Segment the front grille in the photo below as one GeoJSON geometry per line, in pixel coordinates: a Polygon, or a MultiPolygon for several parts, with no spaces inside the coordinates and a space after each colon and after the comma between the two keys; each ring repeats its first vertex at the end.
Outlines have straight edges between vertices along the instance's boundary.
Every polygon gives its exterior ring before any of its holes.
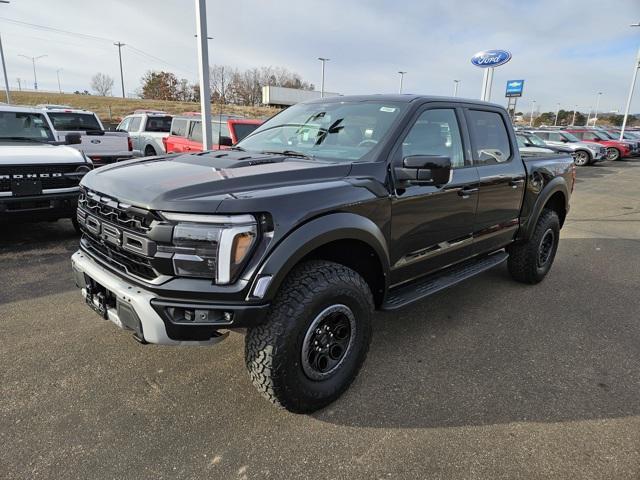
{"type": "Polygon", "coordinates": [[[82,238],[81,245],[87,252],[120,271],[149,281],[156,279],[158,275],[151,265],[149,259],[143,256],[132,253],[112,244],[103,243],[91,234],[86,232],[82,238]]]}
{"type": "Polygon", "coordinates": [[[11,179],[20,180],[25,179],[40,180],[43,189],[51,189],[68,188],[78,186],[80,180],[80,176],[68,176],[65,174],[75,173],[79,165],[18,165],[14,166],[0,166],[0,192],[6,192],[11,191],[11,179]]]}
{"type": "Polygon", "coordinates": [[[126,204],[87,189],[83,189],[80,194],[78,202],[78,206],[86,211],[102,220],[106,220],[117,225],[142,234],[147,233],[150,229],[155,217],[151,212],[126,204]]]}
{"type": "Polygon", "coordinates": [[[82,188],[79,198],[77,214],[79,224],[84,234],[81,241],[81,245],[85,251],[99,260],[124,273],[148,281],[153,281],[162,275],[153,266],[152,262],[156,249],[156,243],[146,236],[156,219],[152,212],[132,206],[90,190],[82,188]]]}

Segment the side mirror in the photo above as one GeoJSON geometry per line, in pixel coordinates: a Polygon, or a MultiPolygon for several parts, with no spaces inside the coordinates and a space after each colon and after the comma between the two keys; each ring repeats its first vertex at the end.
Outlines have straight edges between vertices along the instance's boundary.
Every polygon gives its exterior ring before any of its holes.
{"type": "Polygon", "coordinates": [[[81,144],[81,135],[78,133],[67,133],[65,137],[65,145],[74,145],[81,144]]]}
{"type": "Polygon", "coordinates": [[[403,167],[394,169],[397,178],[399,182],[417,185],[428,185],[441,186],[449,183],[452,171],[450,158],[445,156],[431,155],[416,155],[403,158],[403,167]]]}
{"type": "Polygon", "coordinates": [[[229,147],[233,145],[232,139],[230,137],[226,136],[221,136],[219,141],[219,145],[222,146],[229,146],[229,147]]]}

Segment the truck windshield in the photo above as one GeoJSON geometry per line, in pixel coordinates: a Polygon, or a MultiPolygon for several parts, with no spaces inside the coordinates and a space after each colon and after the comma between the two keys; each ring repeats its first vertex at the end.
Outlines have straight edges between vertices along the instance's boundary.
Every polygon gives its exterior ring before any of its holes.
{"type": "Polygon", "coordinates": [[[359,160],[383,140],[390,127],[398,121],[407,104],[399,102],[344,102],[336,100],[320,103],[296,104],[266,122],[237,145],[250,152],[282,152],[293,151],[311,158],[319,157],[344,161],[359,160]]]}
{"type": "Polygon", "coordinates": [[[54,137],[47,121],[43,114],[24,112],[6,112],[0,112],[0,138],[3,142],[22,141],[26,141],[47,142],[54,141],[54,137]]]}
{"type": "Polygon", "coordinates": [[[94,114],[88,113],[58,112],[48,112],[48,115],[55,129],[59,131],[101,131],[102,128],[94,114]]]}
{"type": "Polygon", "coordinates": [[[145,131],[152,132],[169,132],[171,128],[172,117],[168,116],[154,116],[148,118],[145,127],[145,131]]]}

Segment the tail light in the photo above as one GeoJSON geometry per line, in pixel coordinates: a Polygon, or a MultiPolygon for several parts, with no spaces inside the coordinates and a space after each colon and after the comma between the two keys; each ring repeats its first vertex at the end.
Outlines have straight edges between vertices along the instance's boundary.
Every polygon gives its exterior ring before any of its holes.
{"type": "Polygon", "coordinates": [[[128,143],[128,150],[131,151],[133,150],[133,145],[131,137],[127,137],[128,143]]]}
{"type": "Polygon", "coordinates": [[[169,153],[167,147],[167,137],[162,137],[162,140],[161,138],[164,148],[165,152],[169,153]]]}

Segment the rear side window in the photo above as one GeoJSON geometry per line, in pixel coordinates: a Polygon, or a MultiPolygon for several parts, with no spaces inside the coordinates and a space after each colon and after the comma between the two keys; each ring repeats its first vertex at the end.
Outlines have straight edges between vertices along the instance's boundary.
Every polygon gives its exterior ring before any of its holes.
{"type": "Polygon", "coordinates": [[[198,142],[202,142],[202,126],[200,121],[196,122],[192,122],[192,125],[189,137],[192,141],[198,142]]]}
{"type": "Polygon", "coordinates": [[[170,130],[171,135],[185,137],[187,132],[187,119],[174,119],[171,125],[171,132],[170,130]]]}
{"type": "Polygon", "coordinates": [[[536,135],[544,140],[549,140],[550,138],[549,134],[545,132],[536,132],[535,135],[536,135]]]}
{"type": "Polygon", "coordinates": [[[133,117],[129,126],[127,130],[130,132],[138,132],[141,124],[141,117],[133,117]]]}
{"type": "Polygon", "coordinates": [[[168,116],[164,117],[155,116],[147,118],[146,122],[145,131],[154,132],[169,132],[171,127],[172,121],[172,117],[168,116]]]}
{"type": "Polygon", "coordinates": [[[507,128],[504,122],[503,116],[496,112],[477,110],[469,110],[468,115],[470,127],[470,132],[474,145],[474,162],[480,165],[487,165],[503,163],[511,160],[511,148],[507,128]]]}

